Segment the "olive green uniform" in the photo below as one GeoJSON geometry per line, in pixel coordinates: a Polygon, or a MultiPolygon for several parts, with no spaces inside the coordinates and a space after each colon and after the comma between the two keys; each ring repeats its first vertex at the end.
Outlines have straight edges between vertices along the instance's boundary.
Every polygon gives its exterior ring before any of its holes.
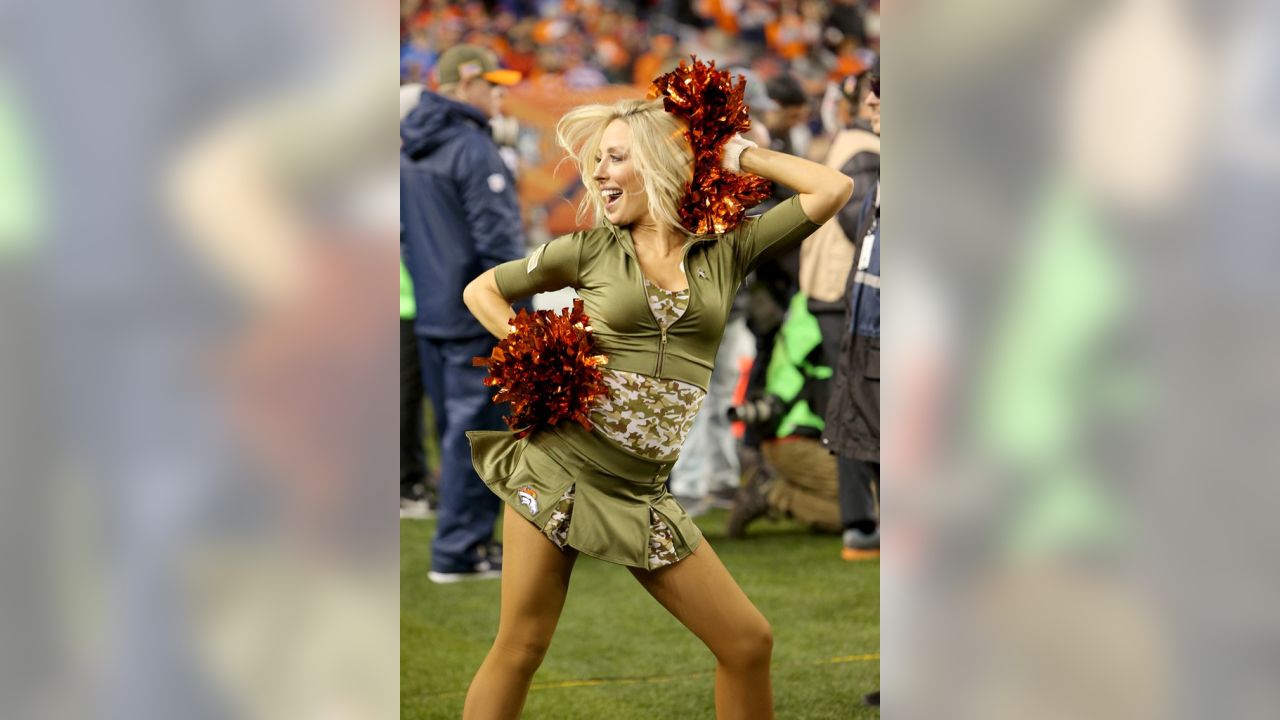
{"type": "MultiPolygon", "coordinates": [[[[629,230],[608,224],[557,238],[538,248],[527,258],[496,266],[497,287],[508,301],[572,286],[584,302],[593,330],[597,349],[608,356],[610,369],[684,382],[706,390],[735,293],[745,277],[762,261],[797,244],[819,227],[804,215],[797,196],[721,235],[693,236],[685,243],[682,266],[690,286],[688,306],[678,321],[663,327],[653,315],[629,230]]],[[[561,499],[572,487],[574,500],[566,544],[586,554],[615,563],[640,568],[654,567],[650,543],[655,520],[669,528],[677,561],[692,552],[702,539],[697,526],[665,489],[665,482],[675,459],[657,460],[638,455],[602,436],[569,422],[516,440],[511,432],[469,431],[476,472],[498,495],[550,537],[559,523],[551,522],[561,499]]]]}

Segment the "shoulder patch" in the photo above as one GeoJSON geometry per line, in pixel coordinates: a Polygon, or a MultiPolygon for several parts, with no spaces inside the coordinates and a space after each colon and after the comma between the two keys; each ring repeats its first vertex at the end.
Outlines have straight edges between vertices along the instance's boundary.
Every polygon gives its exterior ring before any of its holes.
{"type": "Polygon", "coordinates": [[[487,177],[487,182],[490,189],[495,194],[503,192],[507,186],[505,176],[501,173],[494,173],[487,177]]]}

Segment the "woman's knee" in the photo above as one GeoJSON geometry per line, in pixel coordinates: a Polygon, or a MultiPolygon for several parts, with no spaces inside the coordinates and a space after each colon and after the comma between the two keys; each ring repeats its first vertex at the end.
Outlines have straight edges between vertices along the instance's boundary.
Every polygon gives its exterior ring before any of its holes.
{"type": "Polygon", "coordinates": [[[491,651],[495,656],[496,660],[514,670],[531,675],[538,669],[550,646],[551,637],[519,636],[504,635],[500,632],[494,643],[491,651]]]}
{"type": "Polygon", "coordinates": [[[766,666],[770,663],[773,646],[773,635],[771,626],[762,616],[750,622],[741,624],[732,629],[732,639],[723,645],[716,653],[717,658],[724,666],[750,668],[766,666]]]}

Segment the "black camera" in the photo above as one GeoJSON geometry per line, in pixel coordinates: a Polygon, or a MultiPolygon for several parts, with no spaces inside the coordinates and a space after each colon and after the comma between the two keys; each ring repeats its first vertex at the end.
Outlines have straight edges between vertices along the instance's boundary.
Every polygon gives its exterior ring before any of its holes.
{"type": "Polygon", "coordinates": [[[730,407],[727,412],[728,419],[733,422],[740,421],[752,426],[764,426],[773,422],[782,412],[784,408],[781,400],[773,395],[766,395],[761,398],[745,402],[741,405],[730,407]]]}

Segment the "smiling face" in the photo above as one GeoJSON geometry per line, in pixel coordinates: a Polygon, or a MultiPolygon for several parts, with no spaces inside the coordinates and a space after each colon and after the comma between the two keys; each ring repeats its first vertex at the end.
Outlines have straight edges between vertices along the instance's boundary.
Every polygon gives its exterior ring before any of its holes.
{"type": "Polygon", "coordinates": [[[606,128],[602,136],[592,175],[595,185],[595,191],[601,193],[605,217],[616,226],[627,226],[649,217],[648,198],[643,180],[638,170],[635,158],[630,125],[622,120],[613,120],[606,128]]]}
{"type": "Polygon", "coordinates": [[[590,214],[596,223],[608,222],[619,227],[639,225],[680,232],[683,228],[679,210],[681,199],[687,194],[694,167],[692,149],[686,135],[687,129],[680,119],[666,112],[662,100],[622,100],[612,104],[588,104],[571,109],[556,125],[557,144],[568,152],[586,190],[579,205],[578,222],[585,222],[590,214]]]}

